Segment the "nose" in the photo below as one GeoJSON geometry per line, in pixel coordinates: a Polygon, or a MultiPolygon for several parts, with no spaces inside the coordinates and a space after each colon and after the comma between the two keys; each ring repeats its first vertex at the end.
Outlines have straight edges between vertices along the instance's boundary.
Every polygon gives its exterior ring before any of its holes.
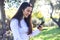
{"type": "Polygon", "coordinates": [[[28,14],[30,15],[32,13],[29,12],[28,14]]]}

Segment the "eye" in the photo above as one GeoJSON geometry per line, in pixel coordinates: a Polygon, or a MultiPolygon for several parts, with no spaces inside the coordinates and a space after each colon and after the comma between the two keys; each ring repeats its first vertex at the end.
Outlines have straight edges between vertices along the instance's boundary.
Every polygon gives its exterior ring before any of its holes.
{"type": "Polygon", "coordinates": [[[30,12],[30,10],[27,10],[27,12],[30,12]]]}
{"type": "Polygon", "coordinates": [[[32,11],[30,10],[28,10],[26,11],[32,13],[32,11]]]}

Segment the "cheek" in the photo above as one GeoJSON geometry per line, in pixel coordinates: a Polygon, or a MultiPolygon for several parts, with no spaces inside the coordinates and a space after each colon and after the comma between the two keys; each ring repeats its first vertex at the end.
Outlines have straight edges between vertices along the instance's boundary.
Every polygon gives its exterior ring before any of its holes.
{"type": "Polygon", "coordinates": [[[27,17],[27,13],[28,14],[25,10],[23,13],[24,17],[27,17]]]}
{"type": "Polygon", "coordinates": [[[23,15],[26,15],[28,13],[25,11],[24,10],[23,15]]]}

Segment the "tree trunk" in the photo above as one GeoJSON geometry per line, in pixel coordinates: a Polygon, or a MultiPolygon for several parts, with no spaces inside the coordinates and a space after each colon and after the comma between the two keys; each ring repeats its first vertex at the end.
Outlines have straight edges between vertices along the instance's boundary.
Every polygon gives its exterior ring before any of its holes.
{"type": "Polygon", "coordinates": [[[60,16],[59,18],[58,25],[60,29],[60,16]]]}
{"type": "Polygon", "coordinates": [[[51,16],[51,18],[59,27],[60,29],[60,21],[59,20],[57,21],[53,18],[51,16]]]}
{"type": "Polygon", "coordinates": [[[35,4],[36,0],[30,0],[30,2],[32,5],[33,8],[34,6],[34,2],[35,4]]]}
{"type": "MultiPolygon", "coordinates": [[[[2,31],[3,29],[2,33],[3,31],[2,37],[5,32],[6,32],[5,27],[6,29],[5,20],[5,16],[4,5],[4,0],[0,0],[0,9],[1,15],[2,27],[2,31]]],[[[4,40],[4,36],[3,39],[4,40]]]]}
{"type": "Polygon", "coordinates": [[[52,3],[50,1],[50,4],[52,8],[52,12],[50,13],[50,17],[59,27],[60,29],[60,15],[59,13],[59,17],[58,21],[55,20],[52,16],[52,15],[54,8],[52,3]]]}

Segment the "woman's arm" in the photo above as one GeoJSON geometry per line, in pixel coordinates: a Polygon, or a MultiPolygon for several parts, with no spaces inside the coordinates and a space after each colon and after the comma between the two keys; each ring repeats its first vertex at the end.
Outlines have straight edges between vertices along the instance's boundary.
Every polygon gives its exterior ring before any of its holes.
{"type": "Polygon", "coordinates": [[[10,23],[10,27],[11,29],[13,34],[14,40],[22,40],[20,37],[18,26],[18,20],[16,19],[12,19],[10,23]]]}
{"type": "MultiPolygon", "coordinates": [[[[32,34],[28,35],[31,37],[38,35],[41,31],[40,32],[41,28],[40,27],[38,28],[37,29],[32,31],[32,34]]],[[[30,20],[32,27],[33,28],[32,20],[31,22],[30,20]]]]}
{"type": "Polygon", "coordinates": [[[31,32],[33,33],[28,36],[32,37],[38,35],[41,31],[42,30],[42,26],[40,27],[39,27],[31,32]]]}
{"type": "Polygon", "coordinates": [[[39,29],[35,29],[37,30],[33,30],[32,32],[33,33],[28,36],[33,37],[37,35],[41,32],[39,29]]]}

